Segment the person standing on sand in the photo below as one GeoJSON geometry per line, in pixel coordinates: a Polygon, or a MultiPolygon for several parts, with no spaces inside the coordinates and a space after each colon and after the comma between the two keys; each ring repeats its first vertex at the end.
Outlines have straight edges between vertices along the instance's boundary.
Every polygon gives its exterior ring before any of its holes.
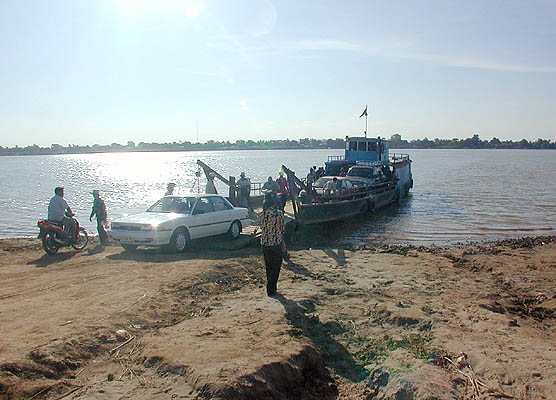
{"type": "Polygon", "coordinates": [[[261,242],[266,270],[267,282],[267,296],[274,296],[277,292],[277,282],[279,277],[283,256],[283,251],[282,247],[283,239],[283,235],[285,231],[285,224],[283,214],[279,207],[276,196],[271,193],[267,193],[264,198],[263,205],[263,212],[259,219],[259,223],[262,233],[261,242]]]}
{"type": "Polygon", "coordinates": [[[94,200],[92,210],[90,215],[89,220],[92,221],[93,216],[96,216],[97,224],[97,229],[101,245],[107,245],[108,239],[108,235],[105,230],[104,225],[106,224],[107,216],[106,208],[105,203],[100,197],[99,190],[93,190],[92,193],[94,200]]]}

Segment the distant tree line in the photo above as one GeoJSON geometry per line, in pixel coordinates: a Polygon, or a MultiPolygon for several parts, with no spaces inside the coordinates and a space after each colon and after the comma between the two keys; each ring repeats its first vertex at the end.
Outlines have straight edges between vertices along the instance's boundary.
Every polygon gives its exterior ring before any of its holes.
{"type": "Polygon", "coordinates": [[[478,134],[474,134],[471,138],[461,139],[456,138],[452,139],[435,139],[431,140],[427,138],[408,141],[407,140],[391,141],[390,148],[421,148],[432,149],[436,148],[443,149],[556,149],[556,142],[538,138],[536,141],[528,141],[525,139],[518,141],[502,141],[494,136],[491,140],[481,140],[478,134]]]}
{"type": "Polygon", "coordinates": [[[141,142],[136,144],[131,140],[124,145],[116,143],[108,145],[73,145],[63,146],[59,144],[53,144],[49,147],[41,147],[35,144],[31,146],[21,147],[17,146],[10,148],[0,146],[0,155],[34,155],[57,154],[74,154],[108,152],[138,152],[161,151],[199,151],[222,150],[251,150],[296,149],[311,149],[344,148],[344,139],[312,139],[307,138],[298,140],[261,140],[257,141],[249,140],[238,140],[234,142],[226,141],[217,141],[211,140],[204,143],[181,142],[161,143],[151,143],[141,142]]]}
{"type": "MultiPolygon", "coordinates": [[[[203,143],[182,142],[162,143],[151,143],[141,142],[136,144],[131,140],[124,145],[116,143],[108,145],[73,145],[63,146],[59,144],[53,144],[49,147],[41,147],[36,144],[24,147],[0,147],[0,155],[4,156],[11,155],[33,155],[66,154],[98,153],[105,152],[138,152],[161,151],[199,151],[222,150],[272,150],[295,149],[344,149],[344,138],[328,139],[313,139],[305,138],[297,140],[261,140],[257,141],[249,140],[238,140],[234,142],[226,141],[210,141],[203,143]]],[[[524,139],[520,141],[502,141],[497,138],[493,138],[489,141],[483,140],[477,134],[467,139],[437,139],[430,140],[426,138],[408,141],[404,140],[390,141],[390,148],[396,148],[457,149],[556,149],[556,142],[538,138],[535,142],[524,139]]]]}

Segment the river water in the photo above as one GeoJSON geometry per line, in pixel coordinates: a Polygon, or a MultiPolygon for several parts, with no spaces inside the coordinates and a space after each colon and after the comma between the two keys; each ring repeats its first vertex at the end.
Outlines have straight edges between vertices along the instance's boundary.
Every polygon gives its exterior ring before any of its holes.
{"type": "MultiPolygon", "coordinates": [[[[302,240],[308,244],[327,244],[344,245],[373,242],[378,243],[447,244],[457,242],[533,235],[552,234],[556,226],[556,151],[518,150],[420,150],[395,151],[408,153],[413,161],[414,188],[408,200],[397,206],[387,208],[375,215],[361,216],[345,221],[307,229],[302,240]]],[[[312,165],[321,166],[329,155],[342,155],[344,150],[276,150],[270,151],[159,152],[149,153],[114,153],[73,155],[0,157],[0,238],[37,235],[36,221],[46,216],[48,203],[55,186],[62,185],[66,187],[66,198],[82,224],[91,232],[96,233],[96,226],[88,221],[92,203],[91,191],[98,188],[106,202],[110,219],[142,211],[164,194],[167,182],[177,183],[176,193],[198,192],[199,184],[204,190],[205,181],[203,177],[198,182],[195,176],[197,159],[202,160],[226,177],[245,171],[253,182],[264,182],[269,175],[276,177],[282,163],[303,177],[312,165]]],[[[220,193],[228,193],[225,185],[217,184],[220,193]]]]}

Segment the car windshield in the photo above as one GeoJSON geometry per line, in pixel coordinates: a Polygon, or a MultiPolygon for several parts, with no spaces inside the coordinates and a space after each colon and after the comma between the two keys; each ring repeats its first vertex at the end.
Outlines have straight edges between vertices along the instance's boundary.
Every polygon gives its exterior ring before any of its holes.
{"type": "Polygon", "coordinates": [[[312,186],[318,188],[323,188],[326,183],[332,179],[331,177],[321,177],[314,182],[312,186]]]}
{"type": "Polygon", "coordinates": [[[150,212],[169,213],[174,213],[189,214],[192,208],[195,203],[196,197],[164,197],[158,201],[146,211],[150,212]]]}
{"type": "Polygon", "coordinates": [[[373,170],[374,169],[370,168],[353,167],[348,171],[347,176],[361,177],[365,178],[370,179],[373,177],[373,170]]]}

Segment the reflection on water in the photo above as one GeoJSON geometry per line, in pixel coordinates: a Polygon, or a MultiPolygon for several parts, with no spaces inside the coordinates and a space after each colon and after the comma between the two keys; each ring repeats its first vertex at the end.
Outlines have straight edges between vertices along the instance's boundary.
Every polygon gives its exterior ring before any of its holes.
{"type": "MultiPolygon", "coordinates": [[[[392,243],[439,244],[514,236],[549,234],[556,228],[556,178],[556,151],[512,150],[408,150],[413,162],[415,186],[409,198],[398,206],[389,207],[373,215],[361,216],[344,221],[306,229],[302,242],[307,245],[330,244],[346,245],[367,242],[392,243]]],[[[90,231],[96,233],[93,224],[88,221],[92,201],[91,190],[99,189],[107,205],[110,219],[144,210],[164,194],[167,182],[177,183],[176,193],[203,191],[206,181],[195,177],[197,158],[202,160],[226,176],[237,176],[243,171],[255,182],[264,182],[268,176],[276,177],[283,163],[303,177],[312,165],[320,166],[329,155],[341,155],[343,150],[286,150],[281,151],[258,151],[123,153],[79,155],[0,157],[0,201],[3,206],[0,215],[0,237],[29,236],[37,233],[36,220],[44,216],[55,186],[64,185],[69,204],[77,213],[81,223],[90,231]]],[[[217,182],[218,192],[227,194],[227,186],[217,182]]]]}

